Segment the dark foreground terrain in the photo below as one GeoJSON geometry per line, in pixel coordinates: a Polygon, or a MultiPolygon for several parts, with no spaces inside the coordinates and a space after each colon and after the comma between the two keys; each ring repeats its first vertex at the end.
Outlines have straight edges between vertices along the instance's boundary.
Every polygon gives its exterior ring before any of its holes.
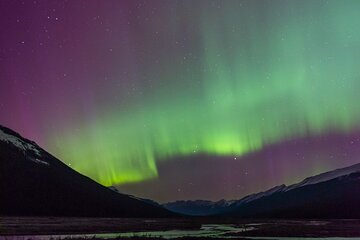
{"type": "Polygon", "coordinates": [[[0,235],[40,235],[67,234],[105,233],[129,232],[170,230],[175,229],[197,229],[201,227],[201,224],[184,219],[151,219],[129,218],[63,218],[55,217],[57,218],[38,217],[40,218],[24,217],[20,218],[16,217],[0,217],[0,235]]]}
{"type": "Polygon", "coordinates": [[[336,237],[353,239],[360,238],[360,220],[258,220],[210,219],[201,218],[191,219],[124,219],[96,218],[15,218],[0,218],[0,239],[7,239],[25,240],[30,239],[42,240],[53,239],[85,239],[89,238],[94,239],[114,238],[119,239],[159,239],[163,238],[170,239],[207,239],[212,238],[223,239],[227,238],[240,239],[264,238],[269,239],[276,239],[280,237],[287,239],[300,238],[331,238],[336,237]]]}

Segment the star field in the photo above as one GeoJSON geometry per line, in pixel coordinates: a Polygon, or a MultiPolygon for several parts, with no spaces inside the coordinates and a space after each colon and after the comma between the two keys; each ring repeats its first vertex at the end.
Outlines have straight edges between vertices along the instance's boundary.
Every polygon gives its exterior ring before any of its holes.
{"type": "Polygon", "coordinates": [[[0,1],[0,123],[18,131],[23,135],[35,141],[74,169],[107,186],[116,185],[121,191],[161,201],[202,198],[210,199],[235,198],[282,183],[289,184],[313,174],[358,162],[358,151],[360,123],[359,95],[360,83],[360,31],[358,27],[360,2],[355,0],[335,1],[331,0],[311,1],[216,1],[212,0],[188,1],[95,1],[0,1]]]}

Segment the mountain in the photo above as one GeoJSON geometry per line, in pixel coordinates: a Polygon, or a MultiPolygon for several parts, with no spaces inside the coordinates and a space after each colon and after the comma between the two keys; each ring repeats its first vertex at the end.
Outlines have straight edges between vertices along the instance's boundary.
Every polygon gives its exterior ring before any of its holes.
{"type": "Polygon", "coordinates": [[[279,191],[240,205],[231,206],[219,215],[224,216],[274,218],[360,218],[360,163],[346,168],[339,169],[308,178],[299,183],[283,188],[279,191]]]}
{"type": "Polygon", "coordinates": [[[206,216],[221,213],[229,206],[230,202],[229,202],[225,200],[221,200],[217,202],[208,201],[204,200],[188,200],[186,201],[177,201],[163,204],[164,207],[169,210],[178,213],[193,216],[206,216]]]}
{"type": "Polygon", "coordinates": [[[137,198],[119,193],[101,185],[75,171],[38,146],[36,143],[24,138],[12,130],[5,127],[0,126],[0,190],[1,194],[0,205],[0,216],[54,216],[99,217],[168,217],[176,215],[161,207],[142,200],[137,198]]]}
{"type": "Polygon", "coordinates": [[[272,188],[266,191],[253,194],[247,196],[237,201],[232,201],[231,207],[238,206],[251,202],[264,197],[269,196],[278,192],[279,192],[283,191],[286,187],[286,185],[281,185],[272,188]]]}
{"type": "Polygon", "coordinates": [[[226,212],[230,209],[255,200],[272,194],[276,192],[281,191],[286,188],[285,184],[280,186],[277,186],[268,190],[264,192],[255,193],[247,196],[239,200],[225,200],[223,199],[219,201],[197,200],[187,200],[171,202],[163,204],[164,207],[169,210],[177,213],[189,215],[194,216],[207,216],[219,214],[226,212]]]}
{"type": "Polygon", "coordinates": [[[287,191],[294,190],[292,189],[303,187],[309,185],[315,184],[327,181],[341,177],[349,175],[353,173],[355,173],[360,172],[360,163],[351,166],[327,172],[311,177],[305,179],[301,182],[296,184],[291,185],[285,189],[283,190],[287,191]]]}
{"type": "Polygon", "coordinates": [[[238,200],[226,201],[222,200],[223,204],[219,206],[218,202],[202,201],[183,201],[164,204],[166,208],[179,213],[187,213],[193,215],[213,215],[227,217],[266,218],[360,218],[360,163],[352,166],[328,172],[307,178],[299,183],[288,186],[283,185],[275,187],[266,191],[250,195],[238,200]]]}

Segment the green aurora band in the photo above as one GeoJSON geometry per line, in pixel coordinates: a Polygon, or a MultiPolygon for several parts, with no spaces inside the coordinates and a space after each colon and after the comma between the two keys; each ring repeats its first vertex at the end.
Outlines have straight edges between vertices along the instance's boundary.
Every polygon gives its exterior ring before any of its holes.
{"type": "MultiPolygon", "coordinates": [[[[162,20],[169,23],[165,31],[169,35],[173,34],[186,35],[191,51],[180,50],[161,55],[162,65],[157,67],[151,62],[146,70],[137,70],[163,83],[145,91],[141,98],[128,98],[126,106],[108,103],[99,114],[89,120],[73,122],[70,127],[65,127],[61,133],[51,133],[48,137],[52,151],[75,169],[106,185],[110,185],[141,181],[157,177],[157,165],[159,161],[171,161],[172,157],[199,154],[240,156],[260,149],[264,146],[297,137],[323,134],[330,131],[347,132],[360,126],[359,90],[360,86],[360,13],[360,1],[225,1],[221,2],[199,1],[195,3],[184,1],[177,9],[177,18],[169,19],[169,15],[159,12],[162,20]],[[177,19],[184,21],[189,25],[181,25],[177,19]]],[[[161,47],[163,38],[149,41],[149,50],[155,41],[159,41],[161,47]]],[[[149,25],[150,31],[157,26],[149,25]]]]}

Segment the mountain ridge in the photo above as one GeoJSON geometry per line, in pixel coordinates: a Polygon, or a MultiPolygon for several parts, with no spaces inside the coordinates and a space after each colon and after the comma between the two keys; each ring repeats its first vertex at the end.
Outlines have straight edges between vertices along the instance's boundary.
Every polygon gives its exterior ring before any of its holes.
{"type": "MultiPolygon", "coordinates": [[[[360,176],[360,163],[349,166],[329,171],[310,177],[305,178],[303,181],[287,186],[283,184],[283,185],[276,186],[265,191],[251,194],[237,200],[220,200],[225,202],[222,206],[216,207],[219,201],[217,202],[203,200],[185,201],[177,201],[163,204],[164,207],[170,210],[180,213],[186,213],[197,216],[211,216],[215,215],[228,216],[251,217],[282,217],[281,214],[275,213],[277,209],[272,209],[272,204],[277,205],[277,208],[281,209],[282,207],[276,202],[282,202],[281,197],[287,198],[294,194],[300,199],[292,198],[290,204],[296,205],[296,201],[300,201],[302,197],[301,194],[295,194],[298,192],[305,192],[304,194],[316,196],[316,194],[309,189],[323,190],[318,187],[329,188],[328,186],[334,186],[338,183],[347,184],[347,182],[355,183],[354,188],[360,191],[360,179],[357,183],[357,176],[360,176]],[[203,201],[207,203],[205,207],[202,203],[203,201]],[[263,212],[258,210],[263,208],[263,212]],[[253,209],[251,211],[246,209],[253,209]]],[[[318,196],[313,198],[310,202],[306,203],[309,207],[312,201],[314,202],[323,200],[324,202],[325,197],[318,196]]],[[[281,210],[284,216],[297,217],[296,214],[283,213],[287,211],[283,209],[281,210]]],[[[355,215],[360,217],[360,208],[354,211],[355,215]]],[[[313,214],[314,217],[321,217],[321,214],[313,214]]],[[[343,202],[349,201],[347,199],[343,199],[343,202]]],[[[330,193],[326,193],[331,197],[332,197],[330,193]]],[[[282,204],[286,206],[287,202],[282,204]]],[[[341,202],[342,200],[340,199],[337,201],[341,202]]],[[[336,217],[335,213],[332,217],[336,217]]],[[[349,216],[352,214],[346,214],[349,216]]]]}
{"type": "Polygon", "coordinates": [[[2,196],[0,207],[0,216],[55,216],[88,217],[171,217],[176,215],[161,207],[143,201],[138,198],[119,193],[97,183],[91,179],[75,171],[37,145],[36,143],[25,138],[16,132],[6,127],[0,126],[0,189],[2,196]]]}

